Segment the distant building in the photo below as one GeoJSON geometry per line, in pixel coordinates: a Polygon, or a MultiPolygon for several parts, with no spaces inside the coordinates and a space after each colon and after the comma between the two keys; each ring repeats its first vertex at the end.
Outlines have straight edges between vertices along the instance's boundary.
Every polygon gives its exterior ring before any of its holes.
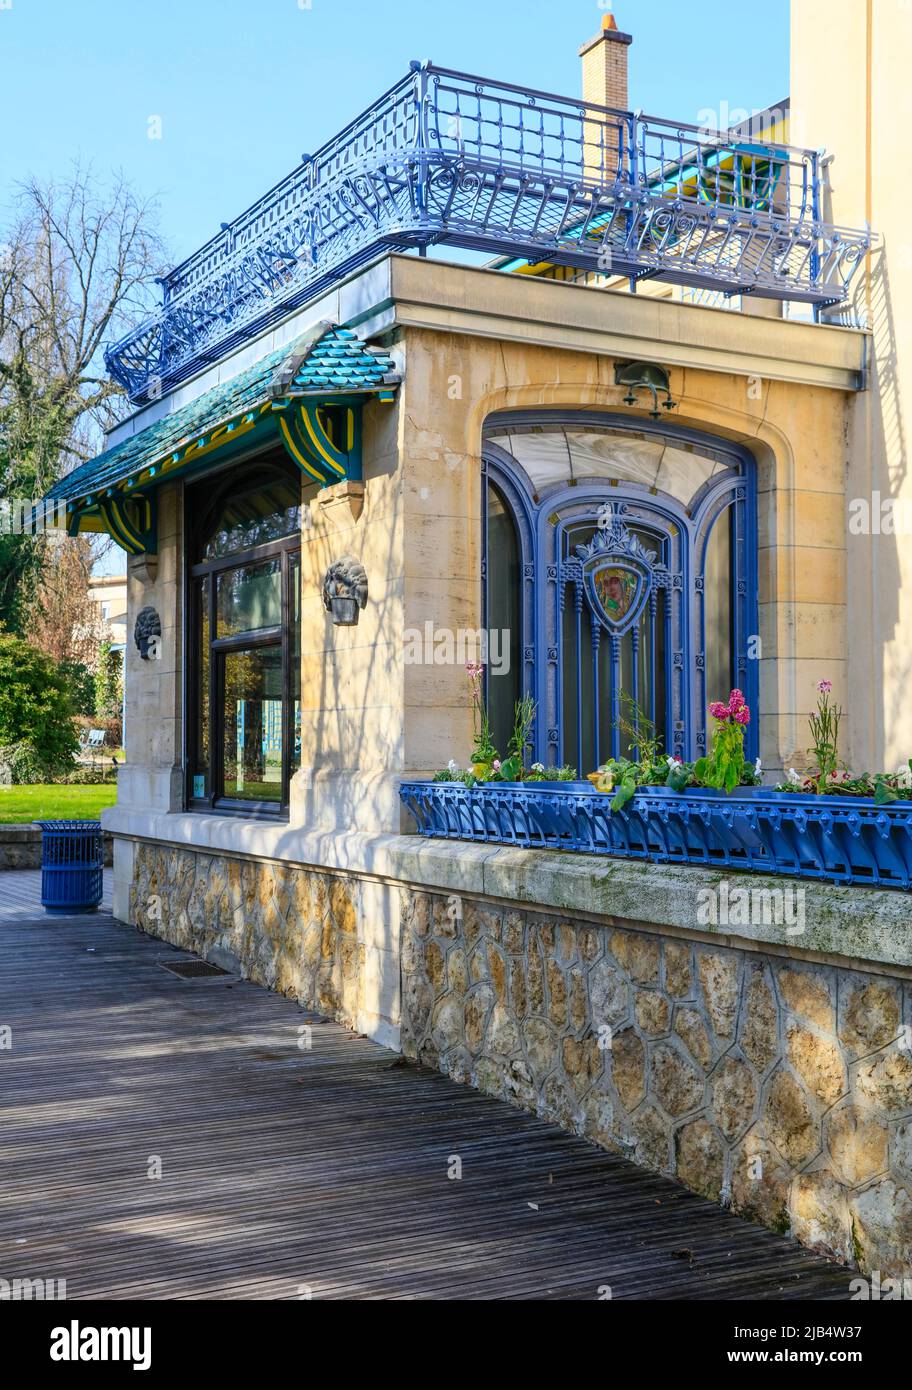
{"type": "Polygon", "coordinates": [[[98,609],[99,616],[105,630],[105,635],[116,648],[124,649],[126,643],[127,621],[127,574],[95,576],[90,581],[90,593],[98,609]]]}

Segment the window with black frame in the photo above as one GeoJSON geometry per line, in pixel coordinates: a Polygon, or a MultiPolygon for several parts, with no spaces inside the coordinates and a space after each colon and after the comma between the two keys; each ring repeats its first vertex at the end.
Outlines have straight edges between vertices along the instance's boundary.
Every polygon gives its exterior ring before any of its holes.
{"type": "Polygon", "coordinates": [[[300,763],[300,546],[303,483],[297,470],[280,451],[222,475],[189,485],[185,493],[189,585],[188,736],[188,806],[250,814],[281,814],[288,806],[290,780],[300,763]]]}

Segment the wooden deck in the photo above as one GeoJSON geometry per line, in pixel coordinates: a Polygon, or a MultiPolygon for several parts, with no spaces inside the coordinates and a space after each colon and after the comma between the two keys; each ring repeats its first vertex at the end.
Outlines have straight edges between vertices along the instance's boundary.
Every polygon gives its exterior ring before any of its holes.
{"type": "Polygon", "coordinates": [[[183,981],[162,966],[190,957],[118,923],[105,911],[82,919],[51,919],[27,907],[37,899],[37,874],[0,874],[0,1024],[13,1026],[13,1050],[0,1052],[0,1278],[66,1279],[68,1299],[599,1299],[608,1285],[614,1299],[845,1299],[850,1273],[513,1107],[396,1060],[393,1054],[254,985],[228,976],[183,981]],[[312,1049],[299,1050],[299,1027],[312,1023],[312,1049]],[[451,1154],[462,1159],[462,1180],[446,1176],[451,1154]],[[148,1176],[158,1157],[162,1177],[148,1176]]]}

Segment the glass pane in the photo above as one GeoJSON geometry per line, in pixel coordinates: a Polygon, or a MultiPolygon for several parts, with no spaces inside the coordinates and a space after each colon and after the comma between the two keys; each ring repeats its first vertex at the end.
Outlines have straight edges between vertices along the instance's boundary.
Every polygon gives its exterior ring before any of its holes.
{"type": "Polygon", "coordinates": [[[279,645],[246,651],[227,653],[224,657],[223,733],[224,796],[238,799],[281,802],[282,792],[282,659],[279,645]]]}
{"type": "MultiPolygon", "coordinates": [[[[714,523],[706,550],[704,580],[706,704],[718,700],[726,700],[733,683],[731,584],[731,509],[729,506],[714,523]]],[[[705,709],[701,712],[703,722],[707,713],[705,709]]]]}
{"type": "Polygon", "coordinates": [[[290,600],[290,609],[292,616],[291,657],[292,740],[290,766],[290,775],[297,771],[301,763],[301,633],[300,610],[300,560],[296,555],[289,563],[289,577],[291,589],[290,600]]]}
{"type": "Polygon", "coordinates": [[[211,790],[210,777],[210,721],[209,698],[210,644],[209,604],[211,579],[207,577],[197,584],[197,611],[199,615],[199,645],[196,658],[197,709],[196,732],[196,763],[192,771],[191,797],[196,798],[208,796],[211,790]]]}
{"type": "Polygon", "coordinates": [[[278,557],[253,566],[228,571],[217,576],[217,610],[218,638],[280,625],[281,621],[281,563],[278,557]]]}
{"type": "Polygon", "coordinates": [[[578,698],[579,684],[577,617],[575,609],[575,585],[567,584],[562,620],[561,672],[562,676],[562,726],[563,744],[562,761],[575,767],[581,776],[592,769],[581,766],[578,740],[579,720],[578,698]]]}
{"type": "MultiPolygon", "coordinates": [[[[579,770],[584,774],[611,756],[630,757],[635,746],[633,733],[624,730],[613,718],[612,699],[615,677],[611,659],[611,636],[607,627],[602,626],[598,656],[598,687],[597,710],[594,703],[596,667],[592,647],[592,625],[597,622],[587,598],[582,626],[582,648],[578,653],[575,616],[564,615],[563,629],[562,671],[564,698],[564,754],[567,760],[576,763],[578,754],[577,710],[582,707],[582,753],[579,770]],[[596,717],[598,721],[599,742],[596,752],[595,735],[596,717]],[[581,693],[577,681],[577,669],[582,673],[581,693]]],[[[656,673],[652,672],[651,619],[648,602],[637,624],[639,640],[635,682],[634,677],[632,632],[625,633],[619,642],[618,719],[634,727],[634,712],[622,696],[636,700],[645,718],[652,719],[654,680],[661,686],[664,681],[663,646],[657,632],[656,673]]],[[[572,557],[575,546],[590,542],[597,529],[591,522],[581,521],[565,532],[565,554],[572,557]]],[[[662,561],[665,556],[666,544],[662,537],[644,528],[630,525],[629,530],[662,561]]],[[[659,737],[665,742],[663,689],[656,691],[655,720],[659,737]]],[[[568,589],[568,609],[572,610],[574,590],[568,589]]]]}
{"type": "MultiPolygon", "coordinates": [[[[581,644],[580,665],[582,676],[581,696],[582,730],[582,743],[583,755],[577,770],[581,777],[595,768],[595,698],[593,628],[595,621],[588,609],[584,607],[581,624],[580,635],[581,644]]],[[[603,690],[599,698],[604,698],[603,690]]],[[[572,761],[576,766],[576,757],[572,761]]]]}
{"type": "Polygon", "coordinates": [[[249,549],[255,546],[301,532],[302,488],[300,475],[289,472],[287,477],[269,468],[243,481],[225,502],[208,535],[203,541],[201,558],[207,560],[249,549]]]}
{"type": "MultiPolygon", "coordinates": [[[[613,743],[612,712],[612,683],[611,644],[609,634],[603,629],[601,637],[599,652],[599,763],[604,762],[612,755],[613,743]]],[[[595,768],[587,765],[578,770],[582,776],[595,768]]]]}
{"type": "Polygon", "coordinates": [[[531,426],[514,428],[490,434],[489,439],[521,464],[536,491],[541,493],[549,487],[596,478],[634,483],[668,493],[687,506],[708,479],[725,470],[731,463],[724,458],[701,453],[694,445],[675,446],[658,437],[637,437],[631,432],[612,433],[608,430],[547,428],[531,426]]]}
{"type": "Polygon", "coordinates": [[[519,547],[514,524],[499,493],[489,484],[488,490],[487,579],[488,671],[488,707],[494,745],[505,757],[514,719],[514,706],[521,693],[521,588],[519,547]]]}
{"type": "Polygon", "coordinates": [[[666,667],[666,623],[667,619],[666,590],[660,588],[657,592],[657,605],[655,625],[656,647],[655,669],[653,675],[655,695],[655,711],[654,722],[657,729],[664,739],[664,752],[670,756],[674,750],[674,744],[668,724],[667,694],[668,673],[666,667]]]}

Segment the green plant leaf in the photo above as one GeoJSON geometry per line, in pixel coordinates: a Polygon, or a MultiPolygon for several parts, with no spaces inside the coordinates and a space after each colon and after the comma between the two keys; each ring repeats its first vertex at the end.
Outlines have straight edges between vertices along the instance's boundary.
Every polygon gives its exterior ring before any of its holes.
{"type": "Polygon", "coordinates": [[[703,756],[696,761],[693,768],[693,774],[695,779],[699,784],[706,785],[711,785],[709,779],[711,775],[712,767],[709,757],[703,756]]]}
{"type": "Polygon", "coordinates": [[[878,777],[875,782],[874,802],[878,805],[886,805],[899,799],[895,790],[888,786],[882,778],[878,777]]]}
{"type": "Polygon", "coordinates": [[[622,809],[633,796],[636,790],[636,784],[635,779],[631,776],[625,776],[618,786],[612,799],[610,806],[612,811],[618,811],[622,809]]]}
{"type": "Polygon", "coordinates": [[[682,763],[673,766],[669,768],[665,785],[676,792],[682,792],[689,783],[691,775],[691,770],[687,765],[682,763]]]}

